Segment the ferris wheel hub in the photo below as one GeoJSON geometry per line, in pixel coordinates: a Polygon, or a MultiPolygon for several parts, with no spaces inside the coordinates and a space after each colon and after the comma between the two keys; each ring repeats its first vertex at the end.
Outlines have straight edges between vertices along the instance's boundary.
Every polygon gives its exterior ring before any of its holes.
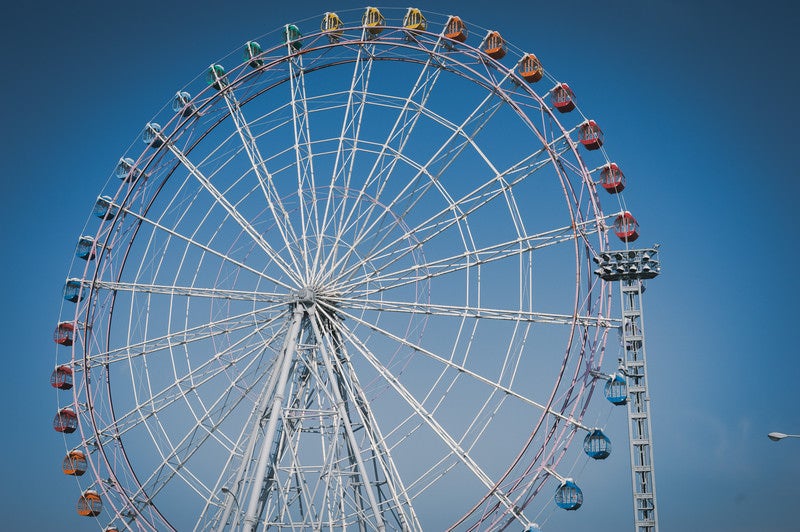
{"type": "Polygon", "coordinates": [[[293,302],[301,304],[306,307],[310,307],[316,303],[318,295],[318,291],[313,287],[307,286],[300,289],[295,293],[293,298],[293,302]]]}

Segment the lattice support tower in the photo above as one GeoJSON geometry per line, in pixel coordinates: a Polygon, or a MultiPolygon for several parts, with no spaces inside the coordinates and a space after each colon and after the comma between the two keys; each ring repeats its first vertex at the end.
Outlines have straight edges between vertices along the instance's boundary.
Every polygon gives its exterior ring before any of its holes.
{"type": "Polygon", "coordinates": [[[650,400],[648,389],[643,308],[644,280],[655,278],[660,272],[660,264],[657,245],[652,248],[601,253],[596,260],[600,267],[594,272],[607,281],[619,281],[623,322],[622,333],[622,343],[625,354],[621,365],[628,383],[628,396],[627,405],[635,532],[658,532],[658,521],[651,423],[650,400]]]}

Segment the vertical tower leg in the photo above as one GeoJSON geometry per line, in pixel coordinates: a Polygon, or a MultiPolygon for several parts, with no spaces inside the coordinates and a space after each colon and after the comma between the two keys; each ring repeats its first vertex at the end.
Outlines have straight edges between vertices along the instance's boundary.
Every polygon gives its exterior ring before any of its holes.
{"type": "Polygon", "coordinates": [[[269,411],[268,424],[259,455],[254,480],[250,494],[244,523],[246,531],[253,531],[257,528],[258,516],[264,500],[262,492],[267,479],[265,475],[271,458],[271,451],[275,441],[278,424],[281,415],[282,405],[292,363],[292,359],[298,343],[298,337],[304,313],[301,305],[296,305],[292,317],[292,321],[281,354],[279,366],[279,375],[273,399],[269,411]]]}
{"type": "Polygon", "coordinates": [[[655,481],[651,432],[650,409],[650,400],[648,392],[642,307],[642,280],[634,278],[621,280],[621,294],[623,314],[623,344],[625,351],[624,365],[628,381],[628,416],[635,528],[635,532],[657,532],[658,528],[656,513],[655,481]]]}
{"type": "Polygon", "coordinates": [[[593,258],[599,267],[594,273],[606,281],[619,281],[623,324],[622,329],[622,342],[624,350],[623,371],[627,379],[628,394],[627,402],[635,532],[658,532],[655,479],[650,412],[650,399],[648,391],[642,299],[644,290],[643,280],[652,279],[660,274],[660,262],[657,257],[658,245],[648,249],[627,249],[622,251],[601,253],[593,258]]]}

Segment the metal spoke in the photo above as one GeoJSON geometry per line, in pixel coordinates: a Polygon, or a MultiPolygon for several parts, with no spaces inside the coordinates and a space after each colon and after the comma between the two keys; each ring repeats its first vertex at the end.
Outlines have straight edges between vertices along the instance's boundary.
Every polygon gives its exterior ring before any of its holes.
{"type": "Polygon", "coordinates": [[[383,366],[375,355],[362,343],[358,337],[349,332],[346,328],[342,328],[341,332],[369,363],[406,403],[410,407],[415,411],[417,415],[442,441],[450,449],[450,453],[465,465],[486,488],[504,505],[506,509],[525,522],[525,518],[521,511],[499,488],[491,478],[442,426],[438,422],[424,407],[402,384],[396,377],[383,366]]]}
{"type": "Polygon", "coordinates": [[[129,210],[125,209],[125,214],[133,217],[140,221],[148,224],[155,228],[183,241],[225,261],[243,270],[247,271],[267,280],[268,281],[284,288],[291,288],[288,284],[253,268],[222,253],[212,248],[163,225],[144,216],[129,210]]]}
{"type": "MultiPolygon", "coordinates": [[[[468,145],[474,145],[474,139],[499,108],[499,103],[485,108],[494,98],[494,94],[489,94],[463,122],[457,126],[451,126],[451,134],[413,177],[387,206],[384,212],[388,212],[405,195],[408,190],[413,190],[417,182],[429,173],[429,169],[437,162],[444,161],[442,168],[437,172],[431,172],[430,186],[424,187],[423,191],[407,209],[409,210],[424,196],[424,192],[434,187],[448,198],[449,195],[438,182],[438,178],[450,167],[468,145]],[[445,149],[461,137],[465,138],[461,144],[457,144],[454,151],[445,149]],[[471,124],[475,129],[467,134],[467,129],[471,124]]],[[[346,254],[336,262],[332,263],[330,270],[335,272],[340,270],[347,262],[353,252],[359,245],[375,228],[384,217],[380,216],[370,224],[365,226],[360,233],[354,238],[351,246],[346,254]]],[[[363,195],[366,191],[368,180],[367,178],[359,194],[363,195]]],[[[347,220],[352,216],[352,211],[347,220]]]]}
{"type": "MultiPolygon", "coordinates": [[[[252,134],[250,127],[235,96],[232,86],[228,86],[223,91],[223,96],[232,119],[233,120],[251,164],[262,190],[268,206],[286,247],[286,251],[289,255],[296,272],[301,272],[299,266],[292,250],[292,242],[299,242],[288,213],[284,206],[271,174],[268,170],[264,159],[260,152],[256,138],[252,134]]],[[[300,280],[300,274],[296,273],[294,277],[295,282],[300,280]]],[[[283,267],[288,267],[285,263],[283,267]]]]}
{"type": "MultiPolygon", "coordinates": [[[[542,148],[506,170],[485,181],[478,180],[481,184],[474,189],[448,205],[413,228],[405,229],[402,235],[385,244],[389,231],[371,248],[366,256],[367,260],[380,259],[388,255],[393,255],[393,263],[405,258],[413,250],[440,235],[469,216],[528,178],[534,173],[551,162],[549,158],[539,160],[540,155],[550,155],[546,149],[542,148]],[[404,239],[410,235],[425,237],[421,239],[417,238],[418,246],[410,248],[399,247],[404,239]],[[523,169],[521,175],[513,177],[523,169]],[[515,179],[508,181],[509,175],[515,179]],[[499,184],[501,188],[493,188],[499,184]]],[[[350,278],[356,269],[352,267],[340,274],[340,278],[350,278]]],[[[410,206],[403,214],[410,212],[410,206]]],[[[567,149],[562,147],[562,152],[567,149]]],[[[430,177],[432,183],[434,178],[430,177]]]]}
{"type": "MultiPolygon", "coordinates": [[[[312,274],[310,263],[309,236],[309,229],[313,224],[314,230],[314,238],[318,249],[321,244],[319,237],[320,231],[320,225],[317,204],[317,192],[315,181],[308,108],[307,104],[304,72],[302,55],[291,56],[287,61],[289,72],[293,129],[295,140],[294,144],[298,186],[297,190],[299,206],[302,248],[302,256],[305,268],[304,283],[310,283],[312,274]],[[306,195],[310,195],[310,208],[306,206],[306,195]]],[[[287,48],[291,49],[291,43],[287,43],[287,48]]]]}
{"type": "MultiPolygon", "coordinates": [[[[488,386],[492,389],[503,393],[511,397],[518,399],[524,403],[546,412],[555,417],[578,427],[586,429],[586,427],[576,420],[564,415],[557,411],[551,409],[508,387],[493,381],[451,360],[413,343],[386,330],[345,311],[331,307],[330,311],[336,311],[353,321],[371,330],[376,332],[397,343],[409,348],[434,360],[445,366],[488,386]]],[[[351,335],[350,340],[359,341],[351,335]]]]}
{"type": "Polygon", "coordinates": [[[109,365],[161,351],[226,334],[236,331],[242,330],[257,324],[258,320],[271,317],[270,313],[280,308],[284,304],[278,304],[250,311],[237,315],[227,317],[215,322],[211,322],[171,333],[154,338],[131,343],[121,347],[98,352],[85,357],[84,362],[87,366],[92,365],[109,365]]]}
{"type": "MultiPolygon", "coordinates": [[[[420,116],[441,72],[441,68],[434,68],[433,73],[429,72],[432,61],[432,55],[422,67],[419,75],[410,93],[405,99],[395,121],[374,162],[354,203],[358,203],[367,187],[382,175],[384,178],[376,198],[380,196],[406,144],[411,137],[415,125],[420,116]],[[387,152],[391,152],[391,158],[388,164],[380,164],[386,157],[387,152]],[[393,140],[397,144],[397,148],[393,149],[388,148],[393,140]],[[408,115],[412,107],[416,108],[409,119],[408,115]],[[418,104],[414,99],[416,95],[419,99],[418,104]]],[[[343,238],[345,230],[352,215],[352,210],[345,220],[340,221],[339,227],[336,237],[337,242],[343,238]]],[[[330,256],[332,263],[336,263],[337,249],[330,256]]],[[[366,211],[367,220],[371,214],[373,206],[366,211]]],[[[344,206],[347,200],[343,198],[342,203],[342,214],[344,214],[344,206]]],[[[322,267],[328,267],[327,261],[322,267]]]]}
{"type": "Polygon", "coordinates": [[[337,308],[343,309],[364,310],[382,312],[388,312],[462,318],[495,320],[519,322],[567,325],[571,326],[576,324],[586,327],[617,328],[621,327],[621,320],[600,316],[585,316],[535,312],[520,310],[486,308],[468,305],[461,306],[453,305],[445,305],[422,302],[396,301],[381,299],[375,300],[341,297],[337,299],[337,308]]]}
{"type": "MultiPolygon", "coordinates": [[[[238,396],[232,404],[224,402],[239,386],[239,378],[232,381],[223,391],[216,400],[196,422],[181,440],[172,448],[172,452],[166,456],[162,456],[162,462],[148,479],[143,483],[141,492],[147,494],[149,498],[155,497],[168,483],[172,476],[179,475],[191,485],[182,472],[190,460],[208,438],[215,437],[220,425],[236,410],[236,406],[246,398],[248,394],[262,379],[263,375],[255,379],[250,386],[239,390],[238,396]],[[213,423],[207,424],[214,414],[219,416],[213,423]],[[195,437],[198,433],[203,434],[198,441],[195,437]],[[162,473],[168,470],[167,476],[162,478],[162,473]],[[181,451],[186,454],[180,456],[181,451]]],[[[192,477],[199,487],[192,486],[198,494],[204,497],[214,493],[198,479],[192,477]]],[[[250,369],[257,361],[258,357],[253,357],[239,372],[240,377],[250,369]]],[[[228,452],[233,453],[234,449],[226,448],[228,452]]]]}
{"type": "MultiPolygon", "coordinates": [[[[582,228],[565,227],[540,234],[532,235],[439,259],[390,272],[380,273],[385,267],[377,269],[374,273],[363,276],[346,285],[338,287],[342,293],[353,293],[363,296],[386,291],[436,277],[447,275],[476,266],[480,266],[515,257],[561,243],[573,241],[598,231],[593,222],[586,222],[582,228]],[[357,287],[367,283],[384,283],[378,288],[367,290],[358,290],[357,287]],[[416,273],[420,271],[426,272],[423,274],[416,273]]],[[[420,244],[415,243],[410,247],[417,248],[420,244]]]]}
{"type": "MultiPolygon", "coordinates": [[[[186,169],[193,175],[215,200],[239,225],[252,239],[283,272],[286,276],[299,282],[296,272],[299,268],[295,262],[293,269],[280,255],[244,217],[236,208],[187,157],[172,143],[166,144],[172,153],[178,158],[186,169]]],[[[291,253],[290,248],[287,241],[287,253],[291,253]]]]}
{"type": "MultiPolygon", "coordinates": [[[[347,202],[344,196],[339,205],[332,205],[333,192],[338,181],[342,181],[341,187],[345,190],[349,190],[359,141],[363,115],[366,104],[366,96],[370,78],[372,63],[371,47],[367,45],[358,46],[357,54],[354,63],[354,70],[347,96],[347,102],[344,108],[341,131],[338,142],[328,195],[324,212],[321,231],[327,234],[329,230],[329,225],[333,224],[335,233],[337,237],[330,252],[330,256],[335,258],[338,252],[338,243],[342,233],[340,229],[343,225],[343,219],[347,202]],[[348,141],[352,146],[347,146],[348,141]]],[[[323,246],[319,245],[314,261],[314,271],[324,271],[330,258],[320,255],[323,246]],[[321,260],[323,264],[319,266],[321,260]]]]}
{"type": "MultiPolygon", "coordinates": [[[[113,424],[99,429],[102,433],[107,433],[113,437],[121,436],[151,415],[156,414],[184,397],[184,386],[188,389],[196,388],[210,381],[233,366],[250,357],[259,349],[263,349],[263,346],[255,347],[241,353],[235,358],[229,357],[239,345],[261,333],[266,328],[272,326],[278,318],[277,316],[260,327],[255,328],[244,337],[225,349],[216,353],[192,371],[177,379],[158,392],[152,394],[144,402],[137,402],[134,408],[124,413],[117,413],[113,424]],[[222,358],[227,359],[224,365],[219,364],[222,358]]],[[[280,333],[276,331],[275,336],[280,333]]]]}
{"type": "Polygon", "coordinates": [[[274,303],[278,304],[287,302],[287,296],[282,294],[241,290],[210,288],[191,286],[176,286],[149,284],[139,282],[131,283],[96,280],[86,282],[92,289],[147,294],[156,294],[183,297],[194,297],[226,300],[249,301],[263,303],[274,303]]]}

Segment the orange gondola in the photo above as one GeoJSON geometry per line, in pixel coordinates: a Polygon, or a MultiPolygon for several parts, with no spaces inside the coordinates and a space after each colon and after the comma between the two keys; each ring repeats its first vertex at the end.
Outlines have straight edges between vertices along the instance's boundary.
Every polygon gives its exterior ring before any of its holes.
{"type": "Polygon", "coordinates": [[[520,61],[518,69],[521,77],[530,83],[538,82],[543,76],[543,69],[541,63],[535,55],[531,53],[526,53],[520,61]]]}
{"type": "Polygon", "coordinates": [[[495,31],[489,31],[484,39],[482,46],[484,53],[497,60],[502,59],[506,53],[506,45],[499,32],[495,31]]]}
{"type": "Polygon", "coordinates": [[[85,490],[79,499],[76,508],[78,514],[82,516],[94,517],[100,514],[103,506],[101,496],[94,490],[85,490]]]}
{"type": "Polygon", "coordinates": [[[74,450],[69,452],[62,462],[62,470],[64,474],[72,476],[81,476],[87,471],[87,462],[85,454],[82,451],[74,450]]]}
{"type": "Polygon", "coordinates": [[[462,43],[466,40],[468,33],[467,28],[463,21],[457,16],[450,16],[445,26],[444,33],[445,37],[462,43]]]}

